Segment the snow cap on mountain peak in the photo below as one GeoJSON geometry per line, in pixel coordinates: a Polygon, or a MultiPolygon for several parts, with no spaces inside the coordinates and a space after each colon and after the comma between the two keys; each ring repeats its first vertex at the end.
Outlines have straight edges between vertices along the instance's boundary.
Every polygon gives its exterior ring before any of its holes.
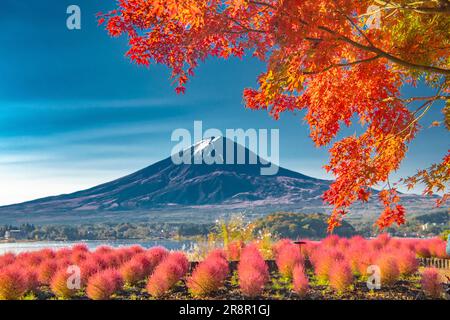
{"type": "Polygon", "coordinates": [[[211,144],[215,142],[221,138],[221,136],[217,136],[219,137],[212,137],[206,138],[194,144],[194,154],[201,152],[211,144]]]}

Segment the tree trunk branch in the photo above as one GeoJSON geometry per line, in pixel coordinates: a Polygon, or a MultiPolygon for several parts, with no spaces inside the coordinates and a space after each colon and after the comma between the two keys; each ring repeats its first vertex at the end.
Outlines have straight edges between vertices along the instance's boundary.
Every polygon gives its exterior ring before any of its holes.
{"type": "Polygon", "coordinates": [[[376,47],[372,46],[367,46],[357,42],[332,30],[328,28],[323,26],[319,26],[318,29],[322,30],[337,37],[340,40],[350,44],[353,46],[365,51],[367,51],[375,53],[381,57],[388,59],[390,61],[402,66],[426,72],[430,72],[435,73],[446,75],[450,75],[450,70],[437,67],[417,64],[406,61],[392,55],[376,47]]]}

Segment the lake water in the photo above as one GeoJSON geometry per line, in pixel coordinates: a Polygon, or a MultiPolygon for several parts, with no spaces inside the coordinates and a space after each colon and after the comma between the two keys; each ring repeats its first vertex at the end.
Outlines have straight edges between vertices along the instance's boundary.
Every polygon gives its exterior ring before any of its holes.
{"type": "Polygon", "coordinates": [[[148,248],[156,246],[162,246],[170,250],[189,250],[196,243],[192,241],[159,240],[144,241],[136,240],[114,240],[110,241],[106,240],[90,240],[88,241],[76,241],[72,242],[68,241],[50,241],[28,242],[6,243],[0,243],[0,255],[4,254],[8,252],[14,253],[18,253],[32,251],[36,251],[45,248],[58,249],[70,247],[76,244],[82,243],[87,245],[92,251],[99,246],[105,245],[117,248],[126,246],[139,245],[145,248],[148,248]]]}

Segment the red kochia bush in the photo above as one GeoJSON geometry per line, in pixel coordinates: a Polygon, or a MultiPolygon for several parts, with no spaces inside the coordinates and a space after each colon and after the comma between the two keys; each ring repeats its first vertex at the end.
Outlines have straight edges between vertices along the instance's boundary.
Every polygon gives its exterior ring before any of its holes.
{"type": "Polygon", "coordinates": [[[335,263],[331,268],[329,272],[329,282],[331,287],[338,293],[342,293],[348,290],[352,284],[353,280],[353,274],[350,266],[347,261],[343,260],[335,263]]]}
{"type": "Polygon", "coordinates": [[[95,249],[94,254],[99,254],[101,255],[110,253],[114,251],[114,250],[115,249],[110,246],[104,245],[100,245],[95,249]]]}
{"type": "Polygon", "coordinates": [[[326,283],[329,278],[329,272],[335,263],[340,262],[338,261],[344,260],[343,254],[339,251],[335,249],[328,249],[322,248],[315,251],[313,256],[311,257],[311,261],[314,267],[314,271],[320,283],[326,283]]]}
{"type": "Polygon", "coordinates": [[[385,233],[383,233],[379,235],[378,236],[375,240],[372,240],[373,242],[378,243],[382,246],[380,247],[383,248],[389,245],[390,244],[392,239],[389,234],[385,233]]]}
{"type": "Polygon", "coordinates": [[[431,256],[431,254],[430,249],[428,245],[425,241],[421,241],[416,247],[416,253],[417,253],[419,257],[426,258],[432,257],[431,256]]]}
{"type": "Polygon", "coordinates": [[[145,251],[145,250],[142,246],[138,245],[133,245],[129,247],[128,246],[128,250],[134,255],[138,254],[146,252],[145,251]]]}
{"type": "Polygon", "coordinates": [[[286,244],[277,250],[276,259],[276,263],[279,271],[281,275],[288,278],[292,278],[293,269],[296,265],[303,264],[303,258],[301,254],[299,246],[291,242],[286,244]]]}
{"type": "Polygon", "coordinates": [[[325,247],[332,248],[336,247],[339,243],[341,239],[338,235],[329,235],[329,236],[322,240],[321,245],[325,247]]]}
{"type": "Polygon", "coordinates": [[[36,292],[38,292],[37,291],[39,287],[38,273],[35,267],[33,266],[25,266],[23,273],[26,283],[26,287],[27,291],[36,292]]]}
{"type": "Polygon", "coordinates": [[[302,265],[296,265],[293,270],[293,286],[294,292],[295,292],[302,298],[306,296],[309,290],[309,282],[303,267],[302,265]]]}
{"type": "Polygon", "coordinates": [[[66,268],[65,268],[58,270],[51,280],[50,287],[52,292],[58,297],[66,299],[73,297],[76,294],[77,290],[76,288],[69,288],[68,279],[72,274],[68,272],[66,268]]]}
{"type": "Polygon", "coordinates": [[[182,277],[189,269],[189,262],[185,254],[186,253],[184,253],[180,251],[175,251],[177,252],[172,252],[170,255],[170,259],[174,262],[181,266],[181,271],[182,269],[183,273],[181,276],[182,277]]]}
{"type": "Polygon", "coordinates": [[[158,265],[168,256],[169,252],[168,250],[162,247],[153,247],[146,251],[144,255],[148,258],[149,262],[148,267],[147,274],[150,275],[156,267],[158,265]]]}
{"type": "Polygon", "coordinates": [[[38,279],[40,283],[46,285],[50,284],[51,278],[53,277],[57,270],[58,266],[56,262],[47,260],[42,263],[41,264],[38,269],[38,279]]]}
{"type": "Polygon", "coordinates": [[[65,258],[61,258],[58,260],[57,261],[57,270],[62,269],[67,269],[68,266],[72,265],[72,263],[69,257],[65,258]]]}
{"type": "Polygon", "coordinates": [[[106,268],[112,268],[110,269],[118,268],[121,264],[120,258],[117,256],[115,252],[110,252],[108,253],[100,254],[101,257],[106,266],[106,268]]]}
{"type": "Polygon", "coordinates": [[[123,280],[120,274],[116,270],[110,269],[106,269],[95,274],[89,278],[86,290],[86,293],[89,298],[95,300],[106,300],[110,299],[113,293],[118,290],[123,286],[123,280]]]}
{"type": "Polygon", "coordinates": [[[147,289],[148,293],[155,297],[159,297],[165,293],[169,290],[187,273],[189,266],[189,262],[183,252],[173,252],[168,255],[156,268],[154,272],[149,279],[147,285],[147,289]]]}
{"type": "Polygon", "coordinates": [[[272,249],[273,255],[276,257],[278,254],[284,247],[289,245],[292,244],[292,240],[288,239],[282,239],[273,244],[272,249]]]}
{"type": "Polygon", "coordinates": [[[14,254],[10,253],[3,254],[5,255],[0,256],[0,269],[2,268],[10,265],[13,264],[16,258],[14,254]]]}
{"type": "Polygon", "coordinates": [[[41,256],[45,259],[52,259],[56,257],[56,254],[54,250],[49,248],[44,248],[46,249],[39,250],[38,253],[41,256]]]}
{"type": "Polygon", "coordinates": [[[72,249],[68,248],[64,248],[57,250],[55,253],[55,258],[59,260],[60,259],[67,259],[71,256],[72,252],[72,249]]]}
{"type": "Polygon", "coordinates": [[[364,242],[360,243],[361,244],[356,243],[351,239],[350,241],[351,245],[345,253],[345,258],[348,262],[352,270],[353,274],[357,276],[361,276],[365,275],[367,267],[370,263],[367,260],[366,254],[368,249],[364,246],[364,242]],[[366,261],[365,265],[361,265],[362,261],[366,261]]]}
{"type": "Polygon", "coordinates": [[[438,270],[435,268],[427,268],[422,272],[421,283],[422,289],[424,290],[425,294],[434,299],[437,299],[441,297],[443,292],[443,288],[441,282],[440,276],[438,270]]]}
{"type": "Polygon", "coordinates": [[[93,253],[88,260],[89,261],[97,266],[98,269],[103,270],[108,268],[108,262],[105,258],[105,254],[103,254],[93,253]]]}
{"type": "Polygon", "coordinates": [[[416,272],[417,272],[419,266],[419,262],[414,252],[410,251],[402,251],[400,252],[396,252],[397,262],[400,274],[404,276],[408,276],[412,275],[416,272]]]}
{"type": "Polygon", "coordinates": [[[446,249],[446,242],[439,238],[435,238],[427,240],[427,244],[429,248],[430,254],[431,256],[443,259],[447,258],[446,249]]]}
{"type": "Polygon", "coordinates": [[[381,278],[382,285],[390,285],[397,281],[399,277],[400,273],[398,266],[398,264],[396,258],[390,254],[382,253],[376,261],[376,265],[380,268],[381,278]]]}
{"type": "Polygon", "coordinates": [[[144,269],[145,277],[147,277],[152,274],[156,267],[169,255],[169,251],[166,249],[162,247],[156,247],[149,249],[144,253],[138,255],[136,259],[142,261],[144,261],[144,257],[145,258],[144,269]]]}
{"type": "Polygon", "coordinates": [[[141,252],[136,254],[128,261],[121,266],[120,272],[123,277],[124,281],[129,284],[133,285],[142,280],[148,277],[153,271],[158,264],[168,255],[168,251],[161,247],[157,247],[149,249],[145,252],[141,252]]]}
{"type": "Polygon", "coordinates": [[[187,282],[187,286],[192,295],[197,296],[205,296],[217,290],[222,287],[227,276],[228,276],[229,270],[228,262],[224,252],[220,250],[215,250],[209,254],[207,258],[198,265],[187,282]]]}
{"type": "Polygon", "coordinates": [[[24,266],[29,267],[36,267],[40,265],[40,264],[43,260],[43,258],[34,252],[26,252],[19,254],[17,257],[17,262],[24,266]]]}
{"type": "Polygon", "coordinates": [[[141,257],[135,256],[129,261],[122,265],[119,271],[121,274],[124,280],[127,284],[134,285],[145,278],[148,274],[148,270],[150,262],[145,256],[141,257]]]}
{"type": "Polygon", "coordinates": [[[252,297],[257,296],[261,294],[263,290],[265,285],[269,278],[268,268],[263,258],[257,248],[253,245],[249,245],[243,249],[241,255],[241,259],[238,265],[238,269],[239,285],[242,293],[247,296],[252,297]]]}
{"type": "Polygon", "coordinates": [[[96,261],[89,259],[85,260],[87,261],[82,261],[79,265],[80,270],[81,282],[81,286],[85,286],[87,283],[90,277],[95,274],[102,270],[103,270],[96,262],[96,261]]]}
{"type": "Polygon", "coordinates": [[[84,251],[78,250],[74,250],[71,255],[70,260],[72,264],[76,264],[77,265],[87,260],[89,256],[89,253],[84,251]]]}
{"type": "Polygon", "coordinates": [[[376,259],[378,259],[378,253],[370,250],[366,250],[368,251],[361,252],[361,254],[358,260],[357,261],[357,275],[364,277],[367,276],[367,271],[368,267],[375,264],[376,259]]]}
{"type": "Polygon", "coordinates": [[[88,253],[89,251],[89,247],[84,243],[80,243],[78,244],[74,244],[76,245],[72,246],[72,251],[75,252],[81,252],[88,253]]]}
{"type": "Polygon", "coordinates": [[[13,265],[2,269],[0,269],[0,300],[17,300],[21,298],[25,293],[27,289],[26,287],[27,283],[24,274],[18,267],[13,265]]]}

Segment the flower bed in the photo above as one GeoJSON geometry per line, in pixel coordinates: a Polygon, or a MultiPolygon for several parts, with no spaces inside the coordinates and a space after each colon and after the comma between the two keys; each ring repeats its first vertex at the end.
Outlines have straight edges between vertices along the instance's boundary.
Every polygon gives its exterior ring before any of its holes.
{"type": "Polygon", "coordinates": [[[92,251],[82,244],[56,251],[47,249],[15,255],[7,254],[0,256],[0,299],[187,299],[243,299],[247,298],[270,299],[407,299],[444,298],[443,278],[434,268],[420,268],[419,259],[439,258],[445,260],[445,243],[439,239],[397,239],[383,235],[369,240],[359,237],[347,239],[331,236],[320,242],[304,241],[303,245],[297,245],[288,240],[281,240],[272,245],[272,260],[264,260],[258,242],[248,244],[232,245],[230,254],[227,249],[215,249],[201,262],[189,262],[184,252],[170,252],[160,247],[147,249],[137,246],[116,249],[104,246],[92,251]],[[380,288],[369,288],[367,282],[377,284],[380,288]],[[241,260],[229,262],[229,258],[241,260]]]}

